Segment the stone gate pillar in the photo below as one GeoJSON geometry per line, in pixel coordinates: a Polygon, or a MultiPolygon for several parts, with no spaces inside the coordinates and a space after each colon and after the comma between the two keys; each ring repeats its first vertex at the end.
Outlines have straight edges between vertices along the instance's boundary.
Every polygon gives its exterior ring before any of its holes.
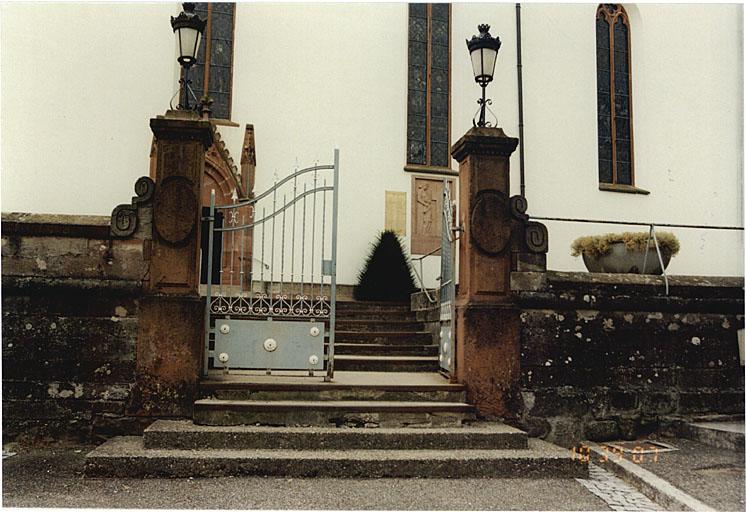
{"type": "Polygon", "coordinates": [[[452,155],[459,163],[459,221],[462,228],[459,251],[459,282],[456,300],[457,336],[456,372],[458,381],[466,385],[469,398],[483,415],[511,417],[518,411],[520,375],[520,315],[510,299],[511,270],[545,270],[546,230],[543,225],[528,221],[526,200],[520,196],[510,197],[509,158],[517,147],[518,139],[507,136],[501,128],[474,127],[452,146],[452,155]]]}
{"type": "Polygon", "coordinates": [[[137,381],[132,404],[136,414],[150,416],[189,416],[191,412],[201,367],[204,311],[198,288],[200,278],[199,267],[201,199],[201,187],[206,151],[213,142],[213,131],[209,122],[190,112],[169,111],[166,115],[151,119],[150,125],[156,140],[156,155],[155,190],[153,196],[152,240],[149,251],[150,263],[144,294],[140,305],[137,347],[137,381]]]}

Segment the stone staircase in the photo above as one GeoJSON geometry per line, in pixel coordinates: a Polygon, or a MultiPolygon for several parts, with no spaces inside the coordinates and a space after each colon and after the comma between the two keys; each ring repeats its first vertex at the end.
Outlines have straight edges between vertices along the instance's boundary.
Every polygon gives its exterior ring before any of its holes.
{"type": "Polygon", "coordinates": [[[244,475],[299,477],[526,477],[575,478],[587,476],[587,463],[574,459],[569,451],[539,440],[529,439],[524,432],[500,423],[479,421],[473,408],[466,402],[466,390],[437,373],[437,349],[430,334],[405,305],[350,303],[339,303],[335,382],[323,382],[322,376],[310,377],[285,372],[268,376],[261,372],[232,370],[228,376],[218,371],[200,384],[200,398],[195,401],[193,420],[158,420],[149,426],[142,437],[120,437],[107,441],[86,457],[87,476],[166,476],[170,477],[244,475]]]}
{"type": "Polygon", "coordinates": [[[335,369],[342,371],[434,372],[438,371],[438,347],[434,344],[432,335],[410,310],[409,304],[340,302],[338,308],[335,348],[335,369]]]}

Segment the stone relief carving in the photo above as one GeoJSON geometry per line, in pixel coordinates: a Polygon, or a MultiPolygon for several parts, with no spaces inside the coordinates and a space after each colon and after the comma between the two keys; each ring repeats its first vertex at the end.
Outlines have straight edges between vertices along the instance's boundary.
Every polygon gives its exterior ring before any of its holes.
{"type": "MultiPolygon", "coordinates": [[[[412,236],[411,245],[412,254],[425,254],[439,247],[441,242],[441,237],[443,189],[443,179],[412,176],[411,231],[412,236]]],[[[451,190],[453,194],[453,180],[448,180],[451,190]]]]}

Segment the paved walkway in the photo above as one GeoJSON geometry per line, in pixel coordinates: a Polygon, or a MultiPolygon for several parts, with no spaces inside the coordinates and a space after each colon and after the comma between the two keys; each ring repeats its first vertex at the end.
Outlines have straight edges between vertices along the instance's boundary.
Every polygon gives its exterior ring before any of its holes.
{"type": "Polygon", "coordinates": [[[82,477],[83,456],[93,447],[24,450],[14,447],[18,454],[3,461],[3,507],[62,507],[206,509],[302,509],[361,510],[612,510],[607,504],[575,480],[529,479],[370,479],[364,480],[330,479],[239,478],[181,479],[94,479],[82,477]]]}
{"type": "Polygon", "coordinates": [[[594,464],[590,464],[589,469],[590,479],[578,479],[578,481],[594,494],[603,500],[612,510],[619,511],[656,511],[664,509],[654,503],[644,495],[630,487],[621,480],[594,464]]]}
{"type": "MultiPolygon", "coordinates": [[[[310,478],[297,479],[244,477],[238,478],[166,479],[108,479],[82,478],[84,456],[93,446],[65,446],[28,449],[14,445],[5,447],[17,454],[2,461],[3,507],[16,507],[225,509],[414,510],[610,510],[637,511],[666,510],[612,474],[601,464],[592,464],[589,479],[457,479],[344,479],[310,478]]],[[[638,461],[641,466],[712,507],[720,511],[744,510],[744,453],[714,448],[692,441],[680,439],[665,440],[681,449],[638,461]]]]}
{"type": "Polygon", "coordinates": [[[744,451],[718,448],[695,441],[677,438],[660,438],[679,449],[675,451],[662,453],[657,457],[640,458],[637,464],[716,510],[725,511],[742,511],[746,509],[744,481],[746,477],[744,451]]]}

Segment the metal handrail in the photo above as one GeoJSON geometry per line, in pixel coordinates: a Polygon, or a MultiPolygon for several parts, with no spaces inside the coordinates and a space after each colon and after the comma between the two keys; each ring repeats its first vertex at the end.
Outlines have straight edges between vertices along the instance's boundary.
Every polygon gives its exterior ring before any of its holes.
{"type": "Polygon", "coordinates": [[[635,221],[621,221],[599,220],[571,218],[551,217],[531,216],[531,218],[537,220],[600,224],[648,226],[649,232],[643,262],[642,273],[644,273],[646,268],[651,238],[653,240],[665,283],[666,295],[669,295],[669,281],[666,273],[658,240],[655,231],[655,227],[667,227],[691,229],[733,230],[738,230],[743,231],[745,227],[731,226],[715,226],[684,224],[662,223],[654,223],[635,221]]]}
{"type": "MultiPolygon", "coordinates": [[[[437,302],[435,298],[431,296],[428,290],[424,284],[424,276],[423,263],[422,263],[425,258],[441,251],[441,247],[438,247],[425,254],[412,259],[412,261],[418,261],[420,268],[419,273],[414,265],[412,268],[418,281],[420,285],[420,289],[425,295],[430,303],[433,304],[437,302]]],[[[435,280],[439,280],[442,278],[440,276],[435,280]]]]}

